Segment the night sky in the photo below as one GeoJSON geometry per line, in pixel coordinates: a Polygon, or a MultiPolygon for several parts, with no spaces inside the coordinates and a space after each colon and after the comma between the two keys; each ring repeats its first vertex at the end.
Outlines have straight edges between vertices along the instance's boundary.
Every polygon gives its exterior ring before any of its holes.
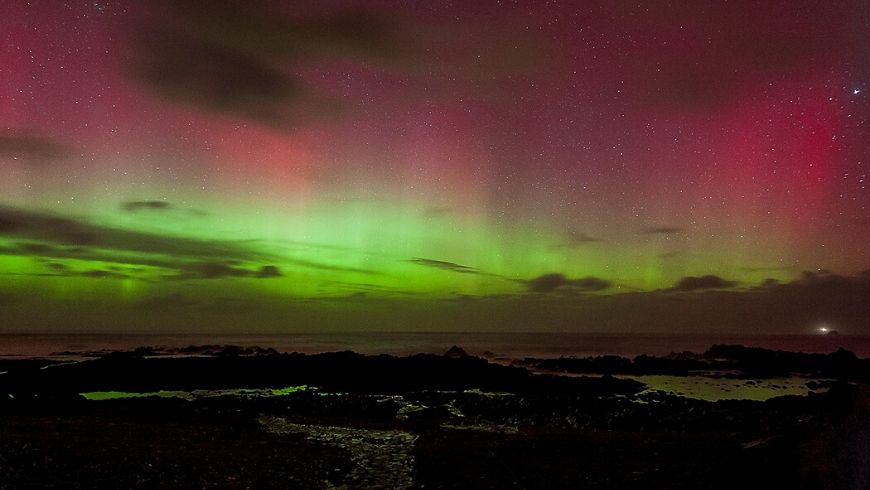
{"type": "Polygon", "coordinates": [[[850,334],[870,333],[870,75],[870,3],[863,1],[541,1],[275,2],[34,0],[0,4],[0,328],[4,331],[245,331],[402,330],[757,333],[810,333],[823,325],[850,334]]]}

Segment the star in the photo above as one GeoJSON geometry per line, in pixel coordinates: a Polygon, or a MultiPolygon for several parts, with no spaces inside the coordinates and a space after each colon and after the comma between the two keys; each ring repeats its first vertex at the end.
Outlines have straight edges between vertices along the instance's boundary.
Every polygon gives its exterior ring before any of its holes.
{"type": "Polygon", "coordinates": [[[859,95],[862,91],[861,89],[857,88],[856,88],[852,90],[852,94],[855,95],[859,95]]]}

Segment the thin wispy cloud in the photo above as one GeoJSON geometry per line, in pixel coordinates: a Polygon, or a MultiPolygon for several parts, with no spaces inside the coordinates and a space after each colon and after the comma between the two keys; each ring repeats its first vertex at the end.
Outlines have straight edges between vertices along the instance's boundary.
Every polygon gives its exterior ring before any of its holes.
{"type": "Polygon", "coordinates": [[[454,272],[466,274],[480,274],[479,270],[475,268],[451,262],[431,259],[423,258],[416,258],[408,260],[408,262],[421,266],[439,269],[454,272]]]}

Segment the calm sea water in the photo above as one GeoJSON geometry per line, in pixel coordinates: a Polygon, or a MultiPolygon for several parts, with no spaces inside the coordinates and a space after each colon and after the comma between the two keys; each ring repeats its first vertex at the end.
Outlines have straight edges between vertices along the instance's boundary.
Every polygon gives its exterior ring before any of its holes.
{"type": "Polygon", "coordinates": [[[789,335],[768,336],[652,335],[604,334],[534,333],[312,333],[208,335],[202,334],[169,335],[61,334],[0,334],[0,356],[47,356],[64,351],[127,350],[141,346],[180,347],[209,344],[271,347],[284,352],[314,353],[349,350],[367,354],[384,353],[398,355],[418,353],[443,353],[453,345],[460,345],[470,354],[512,358],[534,357],[589,356],[609,354],[627,356],[643,354],[663,356],[673,352],[691,351],[701,353],[714,344],[740,344],[748,346],[817,353],[828,353],[843,347],[862,357],[870,357],[870,337],[857,336],[789,335]]]}

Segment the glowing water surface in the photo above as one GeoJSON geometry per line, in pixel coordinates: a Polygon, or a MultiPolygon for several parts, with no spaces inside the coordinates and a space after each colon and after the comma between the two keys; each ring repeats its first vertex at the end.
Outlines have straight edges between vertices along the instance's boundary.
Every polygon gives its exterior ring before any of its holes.
{"type": "Polygon", "coordinates": [[[258,389],[236,389],[202,390],[185,391],[181,390],[162,390],[154,392],[99,391],[80,393],[85,399],[98,401],[119,399],[142,398],[154,397],[165,398],[178,398],[190,401],[195,399],[228,396],[232,396],[244,398],[273,397],[282,396],[310,389],[307,385],[301,385],[275,389],[270,388],[258,389]]]}
{"type": "Polygon", "coordinates": [[[784,377],[761,379],[743,379],[701,376],[640,375],[642,376],[616,376],[625,379],[632,379],[643,383],[648,387],[640,395],[655,392],[665,392],[688,398],[710,401],[729,400],[750,400],[763,401],[780,396],[789,395],[806,396],[811,393],[827,392],[827,388],[821,388],[814,390],[807,386],[810,379],[798,377],[784,377]]]}

